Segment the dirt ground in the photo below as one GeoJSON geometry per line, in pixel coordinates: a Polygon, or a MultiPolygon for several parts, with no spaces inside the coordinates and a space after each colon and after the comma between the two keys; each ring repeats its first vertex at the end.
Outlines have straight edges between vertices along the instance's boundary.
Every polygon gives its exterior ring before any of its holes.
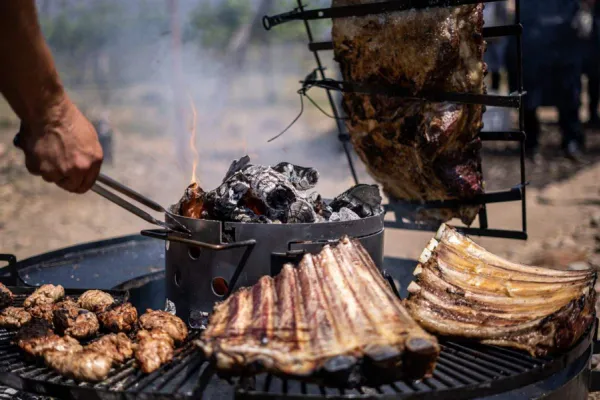
{"type": "MultiPolygon", "coordinates": [[[[4,105],[0,110],[0,116],[5,115],[0,126],[0,251],[15,254],[20,259],[51,250],[79,243],[133,233],[146,228],[147,224],[91,192],[82,196],[69,194],[28,174],[24,166],[22,154],[12,146],[12,138],[18,129],[16,121],[4,105]]],[[[530,183],[527,189],[528,241],[482,238],[475,239],[493,251],[520,262],[536,261],[551,266],[565,267],[565,262],[540,260],[537,254],[550,247],[573,247],[581,250],[572,254],[593,253],[594,239],[583,233],[600,210],[600,132],[588,128],[588,154],[584,164],[575,164],[562,158],[558,146],[561,138],[555,125],[556,114],[550,110],[542,112],[545,121],[542,152],[545,159],[541,165],[527,164],[527,178],[530,183]]],[[[325,196],[334,196],[352,185],[346,159],[334,133],[332,121],[313,110],[307,111],[301,120],[284,136],[271,144],[266,141],[293,119],[297,111],[295,103],[283,102],[274,104],[260,104],[228,111],[236,118],[227,118],[217,132],[199,129],[197,143],[200,156],[198,175],[202,186],[212,188],[218,184],[232,159],[249,153],[254,161],[268,164],[284,160],[317,168],[322,175],[317,189],[325,196]]],[[[115,146],[114,163],[103,166],[103,172],[166,205],[176,202],[191,178],[191,168],[182,164],[172,136],[147,132],[146,126],[155,125],[154,130],[168,129],[163,116],[151,110],[134,110],[112,114],[111,122],[115,128],[115,146]],[[136,115],[143,112],[145,117],[140,120],[136,115]]],[[[483,154],[484,174],[488,191],[510,188],[519,182],[518,152],[513,146],[486,144],[483,154]]],[[[386,255],[415,259],[433,233],[389,230],[386,234],[386,255]]],[[[495,204],[488,206],[489,224],[493,228],[521,229],[520,202],[495,204]]],[[[355,158],[361,181],[371,182],[360,161],[355,158]]]]}

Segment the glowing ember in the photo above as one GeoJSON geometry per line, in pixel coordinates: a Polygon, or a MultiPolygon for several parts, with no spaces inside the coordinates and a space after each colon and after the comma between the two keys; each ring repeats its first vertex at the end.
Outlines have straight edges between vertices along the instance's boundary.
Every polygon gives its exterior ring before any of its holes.
{"type": "Polygon", "coordinates": [[[197,114],[195,106],[193,99],[191,95],[189,95],[190,103],[192,111],[192,118],[190,132],[191,132],[190,139],[190,146],[194,156],[191,183],[197,183],[196,169],[198,164],[199,156],[196,146],[195,142],[196,136],[197,118],[197,114]]]}

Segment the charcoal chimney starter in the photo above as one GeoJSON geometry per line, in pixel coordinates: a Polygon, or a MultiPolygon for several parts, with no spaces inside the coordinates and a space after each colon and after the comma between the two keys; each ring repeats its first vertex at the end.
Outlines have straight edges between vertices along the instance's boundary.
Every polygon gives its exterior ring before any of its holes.
{"type": "Polygon", "coordinates": [[[206,323],[205,318],[217,302],[224,300],[228,294],[239,288],[253,285],[264,275],[277,275],[285,263],[295,263],[306,253],[318,253],[325,245],[336,242],[344,235],[358,239],[369,253],[377,266],[381,269],[383,263],[384,213],[369,217],[354,220],[334,222],[274,224],[235,222],[225,222],[190,218],[168,213],[165,218],[177,220],[192,232],[190,237],[170,235],[165,247],[166,273],[166,298],[175,304],[177,314],[192,327],[200,327],[206,323]],[[252,240],[256,243],[252,245],[216,249],[213,247],[222,245],[229,246],[252,240]],[[205,245],[196,245],[198,241],[205,245]]]}

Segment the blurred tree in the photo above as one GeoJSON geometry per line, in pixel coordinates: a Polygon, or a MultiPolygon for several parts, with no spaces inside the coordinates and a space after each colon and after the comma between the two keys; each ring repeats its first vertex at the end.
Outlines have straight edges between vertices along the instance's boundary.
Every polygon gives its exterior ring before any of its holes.
{"type": "MultiPolygon", "coordinates": [[[[265,38],[271,43],[292,42],[306,42],[306,35],[305,28],[302,22],[292,22],[277,27],[270,32],[266,32],[263,28],[259,18],[256,25],[256,10],[261,8],[255,6],[256,2],[245,0],[224,0],[217,2],[202,2],[192,11],[185,37],[186,40],[197,40],[205,48],[215,50],[219,53],[224,53],[237,32],[245,25],[253,24],[259,27],[249,40],[251,44],[264,44],[265,38]]],[[[289,11],[297,6],[297,2],[293,0],[270,1],[268,12],[271,14],[289,11]]],[[[330,26],[326,21],[314,21],[311,26],[316,37],[320,37],[330,26]]],[[[311,7],[324,7],[329,2],[322,0],[312,2],[311,7]]]]}
{"type": "MultiPolygon", "coordinates": [[[[101,1],[78,1],[71,4],[58,4],[51,14],[45,9],[40,9],[40,19],[43,31],[49,44],[58,60],[65,79],[70,83],[78,84],[89,81],[97,85],[106,95],[110,84],[118,82],[123,74],[127,73],[128,62],[135,59],[138,63],[134,68],[136,79],[150,72],[151,60],[142,60],[143,57],[151,57],[156,54],[147,50],[148,46],[156,46],[157,38],[164,36],[169,28],[169,20],[163,8],[157,8],[158,0],[139,0],[134,3],[124,3],[118,0],[103,0],[101,1]]],[[[109,99],[104,95],[101,100],[104,104],[109,99]]]]}

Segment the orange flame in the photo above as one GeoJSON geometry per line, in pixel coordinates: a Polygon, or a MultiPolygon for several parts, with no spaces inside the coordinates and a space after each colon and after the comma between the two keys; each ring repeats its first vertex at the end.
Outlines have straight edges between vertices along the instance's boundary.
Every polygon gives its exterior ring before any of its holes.
{"type": "Polygon", "coordinates": [[[190,132],[191,133],[190,138],[190,146],[194,156],[191,183],[197,183],[197,179],[196,172],[198,164],[199,159],[199,155],[195,145],[197,122],[197,114],[195,105],[192,96],[188,94],[190,102],[192,113],[192,118],[190,132]]]}

